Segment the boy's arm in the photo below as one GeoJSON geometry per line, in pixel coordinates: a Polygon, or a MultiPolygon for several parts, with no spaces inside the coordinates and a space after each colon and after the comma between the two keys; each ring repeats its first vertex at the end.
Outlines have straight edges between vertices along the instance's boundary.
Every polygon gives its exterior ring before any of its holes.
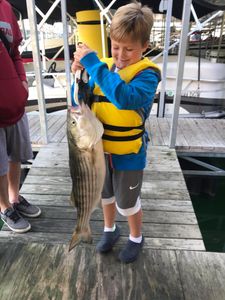
{"type": "Polygon", "coordinates": [[[140,73],[128,84],[120,78],[119,74],[115,73],[109,71],[106,64],[101,62],[98,58],[95,53],[92,52],[83,57],[81,60],[82,65],[85,67],[91,77],[91,79],[97,83],[100,87],[102,91],[108,99],[110,101],[119,109],[137,109],[143,107],[148,107],[153,101],[156,90],[158,83],[158,77],[157,73],[151,70],[145,70],[140,73]]]}

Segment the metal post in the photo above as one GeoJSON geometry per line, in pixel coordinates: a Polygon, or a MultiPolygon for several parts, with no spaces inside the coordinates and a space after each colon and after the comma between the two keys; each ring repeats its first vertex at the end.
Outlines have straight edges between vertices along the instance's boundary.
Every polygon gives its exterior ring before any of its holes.
{"type": "Polygon", "coordinates": [[[221,26],[220,36],[218,45],[217,54],[217,62],[219,62],[219,57],[221,49],[222,40],[223,36],[223,30],[225,22],[225,11],[223,14],[221,26]]]}
{"type": "Polygon", "coordinates": [[[105,40],[105,36],[104,21],[104,16],[101,11],[100,15],[100,19],[101,31],[102,47],[102,55],[104,59],[106,57],[106,53],[105,40]]]}
{"type": "Polygon", "coordinates": [[[199,20],[196,13],[193,5],[191,5],[191,11],[193,16],[196,23],[196,26],[200,32],[203,28],[202,27],[202,25],[199,20]]]}
{"type": "Polygon", "coordinates": [[[159,105],[159,111],[158,115],[159,117],[163,117],[164,113],[165,98],[166,80],[167,69],[168,57],[169,42],[170,36],[170,26],[171,22],[172,10],[173,0],[168,0],[167,5],[166,23],[165,38],[163,56],[163,63],[162,76],[162,80],[161,87],[159,105]]]}
{"type": "MultiPolygon", "coordinates": [[[[105,39],[105,34],[104,19],[104,15],[106,19],[107,15],[107,12],[108,14],[109,10],[111,7],[117,0],[112,0],[111,2],[105,9],[101,10],[100,15],[101,32],[102,44],[102,51],[104,59],[106,56],[105,39]]],[[[110,25],[111,23],[111,19],[109,23],[110,25]]],[[[108,19],[109,21],[109,18],[108,19]]]]}
{"type": "Polygon", "coordinates": [[[26,40],[26,33],[24,23],[24,19],[23,21],[21,13],[19,13],[20,19],[19,18],[21,26],[23,33],[23,39],[26,40]]]}
{"type": "Polygon", "coordinates": [[[71,85],[70,66],[69,48],[68,41],[68,32],[67,19],[66,10],[67,12],[66,6],[66,2],[65,0],[61,0],[61,11],[63,27],[63,32],[64,50],[64,58],[66,75],[67,83],[67,104],[71,106],[72,102],[71,97],[71,85]]]}
{"type": "MultiPolygon", "coordinates": [[[[42,69],[45,71],[47,71],[46,58],[45,53],[46,55],[45,48],[44,33],[41,29],[40,34],[40,43],[42,62],[42,69]]],[[[36,12],[41,16],[42,20],[45,16],[41,10],[36,6],[35,7],[36,12]]]]}
{"type": "Polygon", "coordinates": [[[41,70],[41,66],[40,53],[38,40],[37,23],[36,13],[34,0],[26,0],[30,28],[32,45],[33,57],[34,68],[37,87],[38,102],[39,112],[40,122],[41,132],[41,136],[43,144],[47,144],[48,143],[47,132],[47,122],[46,113],[45,100],[43,86],[41,70]]]}
{"type": "Polygon", "coordinates": [[[40,44],[41,48],[42,64],[43,67],[41,68],[45,71],[47,71],[46,58],[45,53],[46,55],[45,48],[44,33],[43,31],[40,31],[40,44]]]}
{"type": "MultiPolygon", "coordinates": [[[[101,1],[97,0],[94,0],[97,5],[102,12],[104,10],[103,3],[102,5],[101,1]]],[[[111,20],[110,17],[106,14],[105,14],[105,17],[110,25],[111,22],[111,20]]]]}
{"type": "Polygon", "coordinates": [[[192,0],[185,0],[184,3],[183,7],[182,22],[182,28],[180,44],[178,58],[178,68],[176,82],[176,86],[174,98],[173,111],[172,121],[170,133],[170,148],[175,148],[176,141],[176,137],[178,122],[179,110],[181,98],[182,83],[183,77],[184,66],[186,50],[188,33],[190,18],[190,16],[192,0]]]}

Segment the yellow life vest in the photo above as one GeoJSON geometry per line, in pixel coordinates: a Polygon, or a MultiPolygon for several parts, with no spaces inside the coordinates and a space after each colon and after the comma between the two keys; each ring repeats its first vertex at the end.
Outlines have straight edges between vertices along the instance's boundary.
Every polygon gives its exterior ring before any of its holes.
{"type": "MultiPolygon", "coordinates": [[[[123,154],[138,153],[142,145],[142,136],[145,132],[144,125],[145,120],[141,110],[128,110],[118,109],[115,105],[108,101],[98,85],[95,85],[93,92],[96,97],[94,102],[92,105],[92,110],[103,124],[104,128],[103,143],[104,151],[109,153],[122,155],[123,154]]],[[[157,65],[152,62],[146,57],[138,62],[118,71],[121,79],[128,83],[140,72],[146,69],[153,69],[160,74],[160,71],[157,65]]],[[[113,59],[111,58],[102,59],[108,66],[109,70],[111,70],[113,65],[113,59]]]]}

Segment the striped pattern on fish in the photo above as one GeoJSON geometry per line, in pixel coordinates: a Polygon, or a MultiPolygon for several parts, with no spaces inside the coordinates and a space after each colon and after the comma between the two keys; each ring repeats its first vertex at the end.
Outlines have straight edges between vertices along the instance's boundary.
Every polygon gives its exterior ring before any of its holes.
{"type": "Polygon", "coordinates": [[[67,126],[67,132],[69,151],[69,162],[72,181],[71,202],[77,209],[77,222],[75,230],[73,234],[69,249],[70,250],[82,241],[87,242],[91,242],[92,240],[89,222],[91,214],[100,201],[105,177],[105,164],[103,148],[101,137],[103,132],[103,127],[87,106],[82,105],[82,106],[75,109],[68,109],[67,126]],[[80,124],[82,124],[82,130],[80,130],[80,124]]]}

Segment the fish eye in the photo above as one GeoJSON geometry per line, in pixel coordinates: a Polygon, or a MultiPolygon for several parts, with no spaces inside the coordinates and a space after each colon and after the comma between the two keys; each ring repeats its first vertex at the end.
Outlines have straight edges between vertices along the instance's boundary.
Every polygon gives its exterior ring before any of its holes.
{"type": "Polygon", "coordinates": [[[76,125],[76,122],[74,121],[72,121],[72,125],[76,125]]]}

